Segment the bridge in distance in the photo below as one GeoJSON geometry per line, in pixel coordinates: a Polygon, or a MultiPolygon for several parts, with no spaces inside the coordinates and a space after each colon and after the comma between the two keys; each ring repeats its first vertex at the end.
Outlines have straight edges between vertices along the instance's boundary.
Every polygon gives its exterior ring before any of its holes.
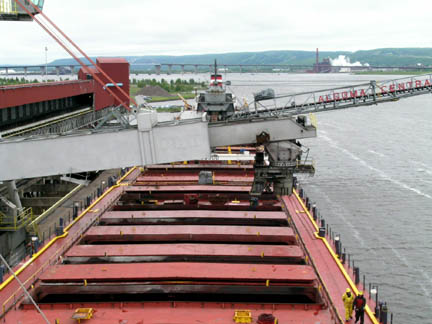
{"type": "MultiPolygon", "coordinates": [[[[78,64],[54,65],[51,64],[47,65],[16,65],[0,66],[0,76],[6,76],[49,75],[75,75],[81,66],[78,64]]],[[[144,71],[157,74],[186,73],[186,72],[201,73],[211,72],[214,68],[214,64],[192,63],[138,63],[130,62],[131,71],[144,71]]],[[[219,64],[220,72],[252,72],[256,73],[265,72],[295,72],[299,73],[310,72],[314,72],[314,65],[269,64],[219,64]]],[[[430,71],[432,67],[424,66],[331,66],[329,72],[371,71],[430,71]]]]}

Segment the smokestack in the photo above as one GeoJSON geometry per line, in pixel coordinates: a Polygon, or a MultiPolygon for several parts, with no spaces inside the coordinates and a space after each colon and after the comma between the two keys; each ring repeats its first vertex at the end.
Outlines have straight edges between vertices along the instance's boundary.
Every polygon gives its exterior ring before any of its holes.
{"type": "Polygon", "coordinates": [[[316,59],[315,72],[319,72],[319,67],[318,69],[319,63],[319,50],[320,49],[316,48],[316,59]]]}

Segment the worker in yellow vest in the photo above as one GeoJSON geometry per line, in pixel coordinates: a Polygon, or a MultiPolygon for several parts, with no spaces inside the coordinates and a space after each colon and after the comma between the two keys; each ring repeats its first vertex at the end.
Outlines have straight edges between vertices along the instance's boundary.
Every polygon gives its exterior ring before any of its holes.
{"type": "Polygon", "coordinates": [[[345,293],[343,294],[342,299],[344,303],[345,311],[345,317],[347,323],[350,319],[352,319],[353,306],[354,296],[351,292],[350,288],[347,288],[345,293]]]}

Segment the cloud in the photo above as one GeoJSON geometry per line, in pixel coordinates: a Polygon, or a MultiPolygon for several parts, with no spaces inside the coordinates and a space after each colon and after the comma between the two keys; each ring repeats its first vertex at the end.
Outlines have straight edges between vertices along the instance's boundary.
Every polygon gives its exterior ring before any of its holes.
{"type": "MultiPolygon", "coordinates": [[[[318,46],[321,51],[332,50],[345,50],[350,51],[383,47],[432,47],[429,35],[430,18],[428,10],[414,11],[410,2],[395,0],[389,6],[384,2],[365,0],[361,3],[335,0],[313,0],[298,2],[275,0],[264,2],[260,0],[221,0],[210,3],[194,0],[183,1],[167,0],[160,1],[148,0],[78,0],[72,1],[46,0],[44,11],[67,34],[90,55],[138,55],[155,54],[174,55],[274,50],[313,50],[318,46]]],[[[58,45],[35,23],[0,22],[2,46],[0,53],[0,63],[43,63],[45,59],[44,47],[48,45],[48,60],[70,56],[58,45]]],[[[415,5],[426,8],[430,6],[427,0],[418,0],[415,5]]]]}

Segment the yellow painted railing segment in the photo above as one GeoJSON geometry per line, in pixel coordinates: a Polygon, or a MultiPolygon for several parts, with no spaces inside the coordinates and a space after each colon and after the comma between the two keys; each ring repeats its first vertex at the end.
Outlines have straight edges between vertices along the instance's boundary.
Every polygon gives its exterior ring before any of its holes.
{"type": "MultiPolygon", "coordinates": [[[[328,250],[332,256],[341,272],[350,286],[352,291],[357,295],[359,291],[354,283],[336,254],[333,250],[331,246],[325,237],[320,237],[318,234],[319,228],[303,201],[295,190],[292,190],[294,194],[312,223],[316,230],[314,234],[316,238],[322,240],[328,250]]],[[[376,318],[373,313],[367,304],[365,308],[367,314],[371,320],[375,324],[380,324],[376,318]]]]}
{"type": "Polygon", "coordinates": [[[13,0],[0,0],[0,14],[17,14],[17,5],[15,1],[13,0]]]}
{"type": "MultiPolygon", "coordinates": [[[[120,187],[120,185],[114,185],[106,191],[86,209],[72,222],[64,229],[64,233],[62,235],[54,237],[51,241],[44,246],[40,251],[35,254],[23,265],[15,272],[16,277],[20,274],[31,264],[59,239],[67,237],[69,233],[68,230],[77,222],[89,212],[92,210],[95,205],[96,205],[112,191],[116,188],[120,187]]],[[[0,293],[13,279],[14,281],[14,276],[11,276],[3,282],[0,286],[0,293]]],[[[40,269],[34,273],[29,279],[34,277],[40,269]]],[[[52,255],[56,257],[56,253],[52,255]]]]}
{"type": "MultiPolygon", "coordinates": [[[[43,213],[36,218],[29,224],[28,223],[27,231],[30,232],[32,228],[36,229],[37,225],[41,221],[54,211],[57,208],[72,196],[84,187],[84,185],[79,185],[73,189],[67,194],[59,200],[52,206],[43,213]]],[[[37,234],[39,233],[34,233],[37,234]]]]}
{"type": "Polygon", "coordinates": [[[117,181],[117,185],[120,185],[123,180],[127,177],[134,171],[138,168],[136,166],[132,168],[126,173],[126,174],[117,181]]]}
{"type": "MultiPolygon", "coordinates": [[[[129,184],[121,184],[122,181],[134,171],[137,167],[133,167],[132,169],[127,172],[124,176],[117,181],[117,184],[111,187],[106,191],[86,209],[72,222],[64,229],[63,235],[57,236],[54,238],[38,252],[32,256],[29,260],[16,271],[15,274],[17,276],[21,273],[34,261],[41,255],[59,239],[67,237],[69,233],[69,229],[85,215],[89,212],[93,212],[93,207],[96,205],[112,191],[116,188],[127,185],[129,184]]],[[[3,282],[0,286],[0,292],[15,278],[11,276],[3,282]]],[[[28,280],[32,278],[37,273],[41,270],[41,268],[32,275],[28,280]]],[[[54,257],[60,249],[53,255],[54,257]]]]}
{"type": "Polygon", "coordinates": [[[34,215],[31,207],[24,209],[20,214],[15,217],[8,217],[7,215],[1,214],[0,215],[0,230],[8,231],[11,230],[15,231],[20,229],[25,226],[30,222],[33,220],[34,215]]]}
{"type": "Polygon", "coordinates": [[[317,130],[317,119],[315,114],[311,113],[310,112],[309,116],[311,123],[312,127],[313,125],[317,130]]]}

